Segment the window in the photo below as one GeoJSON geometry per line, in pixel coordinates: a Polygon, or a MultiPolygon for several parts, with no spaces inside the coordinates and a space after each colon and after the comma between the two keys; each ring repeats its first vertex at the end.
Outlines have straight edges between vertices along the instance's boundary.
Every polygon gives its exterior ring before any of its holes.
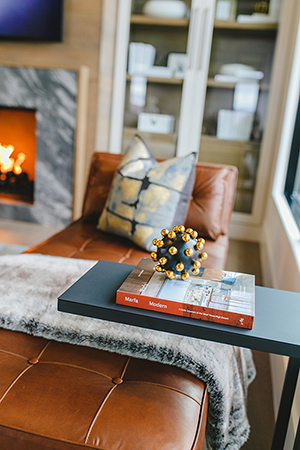
{"type": "Polygon", "coordinates": [[[299,156],[300,148],[300,99],[299,101],[296,118],[291,147],[291,151],[289,161],[287,174],[284,193],[287,200],[290,206],[291,211],[300,231],[300,160],[299,156]]]}

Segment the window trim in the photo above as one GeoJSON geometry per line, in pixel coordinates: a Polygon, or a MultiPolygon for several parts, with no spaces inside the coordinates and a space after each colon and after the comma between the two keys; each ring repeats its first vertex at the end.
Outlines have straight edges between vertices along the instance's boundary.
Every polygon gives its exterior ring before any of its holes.
{"type": "MultiPolygon", "coordinates": [[[[284,194],[287,200],[289,205],[291,206],[292,200],[292,196],[296,179],[296,172],[300,170],[300,161],[299,157],[300,151],[300,97],[299,100],[296,117],[294,128],[290,154],[287,172],[285,184],[284,194]]],[[[300,224],[298,224],[299,229],[300,228],[300,224]]]]}
{"type": "Polygon", "coordinates": [[[291,158],[292,149],[294,138],[298,110],[300,103],[300,60],[298,56],[300,53],[300,25],[298,31],[294,54],[294,59],[291,72],[288,94],[286,102],[278,154],[272,189],[272,196],[282,223],[294,254],[299,269],[300,271],[300,231],[291,210],[289,203],[285,194],[286,184],[291,158]]]}

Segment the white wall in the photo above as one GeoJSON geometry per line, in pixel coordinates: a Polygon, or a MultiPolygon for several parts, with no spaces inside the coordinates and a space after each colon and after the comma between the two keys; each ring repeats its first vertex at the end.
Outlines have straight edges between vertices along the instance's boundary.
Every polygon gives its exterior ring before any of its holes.
{"type": "MultiPolygon", "coordinates": [[[[273,127],[274,133],[273,139],[274,151],[273,167],[271,169],[271,180],[266,207],[266,213],[263,224],[263,238],[261,243],[262,257],[262,266],[265,285],[279,289],[300,292],[300,235],[289,216],[289,211],[286,207],[284,198],[281,194],[286,172],[297,106],[299,101],[300,85],[300,0],[285,0],[283,8],[281,33],[285,33],[286,28],[290,30],[289,54],[284,54],[279,47],[276,62],[279,72],[279,79],[275,87],[277,91],[272,101],[276,106],[282,108],[273,127]],[[285,71],[285,81],[282,80],[285,71]]],[[[271,364],[275,412],[277,413],[284,376],[287,362],[287,358],[271,354],[271,364]]],[[[289,450],[293,447],[293,438],[298,422],[300,410],[300,383],[299,381],[293,407],[292,416],[285,448],[289,450]]]]}

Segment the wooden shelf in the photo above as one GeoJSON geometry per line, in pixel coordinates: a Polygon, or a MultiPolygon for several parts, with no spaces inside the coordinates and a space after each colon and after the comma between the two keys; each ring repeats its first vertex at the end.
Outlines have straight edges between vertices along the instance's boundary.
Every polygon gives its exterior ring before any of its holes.
{"type": "MultiPolygon", "coordinates": [[[[234,89],[237,83],[231,82],[223,82],[217,81],[213,78],[208,78],[207,85],[209,87],[227,89],[234,89]]],[[[269,89],[269,85],[266,83],[261,83],[260,86],[260,90],[264,90],[265,91],[269,89]]],[[[240,82],[243,82],[243,80],[240,80],[240,82]]],[[[244,81],[247,82],[247,80],[244,81]]]]}
{"type": "Polygon", "coordinates": [[[176,133],[161,133],[145,132],[139,131],[137,128],[133,127],[124,127],[124,132],[131,134],[146,134],[151,135],[156,138],[159,139],[159,138],[162,140],[171,140],[176,139],[176,133]]]}
{"type": "Polygon", "coordinates": [[[177,141],[177,133],[164,134],[144,132],[139,131],[137,128],[131,127],[123,127],[123,141],[122,152],[124,152],[130,143],[134,135],[137,134],[141,136],[145,141],[151,150],[151,152],[155,158],[162,159],[166,159],[171,158],[175,156],[176,145],[177,141]]]}
{"type": "Polygon", "coordinates": [[[174,19],[162,18],[151,16],[140,14],[132,14],[131,16],[131,20],[130,20],[132,24],[154,25],[161,26],[170,26],[187,27],[189,24],[189,19],[185,18],[181,19],[174,19]]]}
{"type": "MultiPolygon", "coordinates": [[[[162,18],[140,14],[131,14],[131,24],[153,25],[160,26],[168,26],[189,27],[189,19],[185,18],[179,19],[174,19],[162,18]]],[[[214,28],[232,29],[249,30],[277,30],[278,26],[278,23],[241,23],[236,21],[232,21],[214,20],[214,28]]]]}
{"type": "Polygon", "coordinates": [[[219,143],[225,146],[229,145],[245,149],[245,146],[251,146],[247,149],[248,151],[250,147],[252,151],[259,151],[260,146],[260,142],[254,141],[231,140],[224,139],[220,139],[215,136],[211,135],[202,134],[201,139],[202,142],[208,142],[214,145],[218,143],[219,143]]]}
{"type": "MultiPolygon", "coordinates": [[[[183,83],[183,79],[175,78],[154,77],[145,77],[147,78],[147,82],[151,83],[164,84],[182,85],[183,83]]],[[[126,77],[127,81],[131,79],[131,75],[127,74],[126,77]]]]}
{"type": "Polygon", "coordinates": [[[266,31],[277,30],[279,24],[275,23],[242,23],[235,21],[231,21],[215,20],[214,23],[214,28],[232,29],[247,30],[264,30],[266,31]]]}

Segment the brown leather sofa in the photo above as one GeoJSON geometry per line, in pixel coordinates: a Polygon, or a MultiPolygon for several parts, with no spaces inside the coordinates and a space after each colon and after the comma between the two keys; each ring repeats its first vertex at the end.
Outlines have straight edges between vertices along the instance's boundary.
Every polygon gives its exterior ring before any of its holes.
{"type": "MultiPolygon", "coordinates": [[[[150,257],[148,253],[134,245],[131,241],[99,231],[96,226],[107,197],[115,171],[120,160],[120,155],[105,153],[95,153],[92,158],[91,165],[83,207],[82,217],[68,226],[63,230],[43,243],[29,250],[31,252],[67,257],[123,262],[136,265],[144,257],[150,257]]],[[[210,257],[202,265],[213,268],[225,269],[228,250],[228,229],[235,197],[237,178],[237,167],[204,163],[198,163],[196,167],[196,175],[194,187],[185,224],[198,231],[199,235],[207,240],[204,249],[210,257]]]]}
{"type": "MultiPolygon", "coordinates": [[[[7,450],[77,450],[82,449],[123,450],[199,450],[203,449],[208,404],[207,387],[190,373],[176,367],[111,353],[100,350],[47,340],[17,332],[0,329],[0,448],[7,450]]],[[[76,258],[99,259],[135,264],[143,257],[149,255],[125,239],[102,233],[95,226],[105,202],[120,156],[104,153],[94,153],[84,203],[82,217],[51,238],[27,252],[76,258]]],[[[205,250],[210,257],[204,262],[208,267],[225,268],[228,249],[228,227],[233,206],[237,179],[236,167],[197,163],[196,180],[185,224],[196,230],[206,239],[205,250]]]]}

